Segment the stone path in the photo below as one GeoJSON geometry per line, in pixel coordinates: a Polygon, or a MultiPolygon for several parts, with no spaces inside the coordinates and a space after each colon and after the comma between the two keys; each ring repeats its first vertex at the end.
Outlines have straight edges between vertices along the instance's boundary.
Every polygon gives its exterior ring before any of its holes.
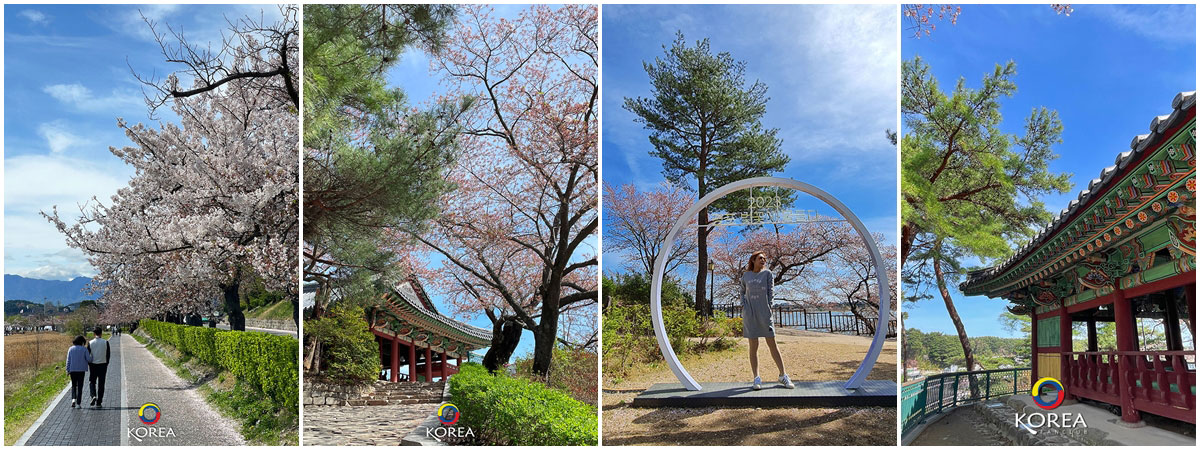
{"type": "Polygon", "coordinates": [[[910,445],[917,446],[976,446],[985,445],[1004,446],[1015,445],[1015,443],[994,427],[988,425],[981,415],[971,406],[962,406],[930,423],[910,445]]]}
{"type": "Polygon", "coordinates": [[[436,414],[436,409],[441,403],[425,403],[421,404],[374,406],[308,406],[304,408],[303,433],[304,445],[326,445],[333,446],[352,445],[397,446],[406,435],[426,418],[436,414]]]}
{"type": "MultiPolygon", "coordinates": [[[[106,382],[104,409],[74,409],[70,407],[70,395],[62,395],[43,419],[31,427],[32,431],[24,441],[18,441],[18,445],[71,445],[75,446],[156,445],[245,445],[236,423],[220,415],[207,404],[193,386],[181,379],[135,339],[118,336],[110,341],[113,355],[106,382]],[[144,403],[156,403],[160,409],[159,421],[147,426],[138,418],[139,410],[144,403]]],[[[85,386],[85,399],[91,399],[85,386]]]]}
{"type": "Polygon", "coordinates": [[[238,424],[220,415],[205,402],[195,386],[181,379],[140,343],[131,338],[120,343],[125,358],[126,400],[128,407],[125,417],[127,425],[132,431],[126,434],[124,445],[246,445],[240,434],[238,424]],[[138,410],[144,403],[155,403],[160,409],[159,421],[151,425],[144,425],[138,417],[138,410]],[[156,429],[156,436],[149,436],[149,430],[140,433],[139,428],[156,429]]]}
{"type": "MultiPolygon", "coordinates": [[[[126,408],[122,401],[122,365],[125,358],[120,343],[123,338],[119,336],[110,340],[111,356],[105,384],[105,406],[99,410],[88,406],[84,409],[71,408],[70,382],[67,387],[52,405],[48,406],[51,410],[41,421],[31,426],[31,433],[25,441],[17,441],[17,445],[52,445],[57,446],[72,445],[105,445],[112,446],[121,444],[121,412],[126,408]]],[[[90,400],[90,394],[85,375],[83,394],[85,406],[90,400]]]]}

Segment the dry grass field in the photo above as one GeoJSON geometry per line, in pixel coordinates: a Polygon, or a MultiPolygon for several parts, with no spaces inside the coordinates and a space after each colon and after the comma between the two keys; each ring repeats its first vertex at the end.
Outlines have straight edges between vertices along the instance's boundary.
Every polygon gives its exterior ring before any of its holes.
{"type": "Polygon", "coordinates": [[[16,334],[4,336],[4,376],[6,393],[12,383],[21,383],[28,380],[39,370],[55,364],[62,365],[65,360],[66,353],[71,344],[72,337],[62,333],[50,332],[16,334]]]}
{"type": "Polygon", "coordinates": [[[11,446],[36,419],[48,402],[64,388],[68,379],[63,367],[67,350],[73,337],[62,333],[43,332],[4,336],[4,443],[11,446]]]}

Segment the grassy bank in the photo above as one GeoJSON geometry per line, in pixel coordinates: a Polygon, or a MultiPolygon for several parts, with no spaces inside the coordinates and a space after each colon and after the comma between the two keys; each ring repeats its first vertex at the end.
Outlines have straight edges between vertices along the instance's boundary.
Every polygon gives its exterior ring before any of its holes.
{"type": "Polygon", "coordinates": [[[180,352],[172,346],[147,337],[139,330],[133,337],[146,346],[149,351],[184,380],[199,385],[197,389],[209,404],[222,414],[235,420],[241,425],[240,432],[249,445],[298,445],[299,412],[282,410],[269,401],[263,393],[240,382],[229,372],[203,363],[197,359],[180,352]]]}
{"type": "Polygon", "coordinates": [[[18,384],[9,384],[7,378],[4,399],[4,445],[13,445],[20,437],[36,420],[58,393],[62,391],[68,383],[70,379],[60,363],[56,366],[48,366],[34,373],[23,382],[18,384]]]}
{"type": "Polygon", "coordinates": [[[291,302],[287,300],[283,300],[248,311],[244,313],[246,318],[270,320],[287,320],[289,321],[293,319],[293,306],[291,302]]]}

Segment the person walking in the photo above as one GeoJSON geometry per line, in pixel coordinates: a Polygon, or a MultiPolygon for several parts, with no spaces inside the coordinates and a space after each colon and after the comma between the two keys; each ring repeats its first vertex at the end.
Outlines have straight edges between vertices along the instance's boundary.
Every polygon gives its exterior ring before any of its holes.
{"type": "Polygon", "coordinates": [[[81,402],[83,390],[84,375],[88,369],[88,365],[92,360],[91,353],[85,345],[87,342],[83,336],[76,336],[73,341],[73,346],[69,348],[66,360],[66,368],[71,380],[71,388],[72,408],[81,407],[81,402]]]}
{"type": "Polygon", "coordinates": [[[91,405],[97,408],[102,408],[102,404],[104,396],[105,383],[110,354],[110,347],[109,342],[102,337],[103,329],[98,326],[92,331],[95,335],[94,339],[88,343],[93,360],[89,363],[89,384],[91,396],[91,405]]]}
{"type": "Polygon", "coordinates": [[[786,373],[782,359],[777,347],[770,308],[773,301],[773,273],[766,269],[766,254],[760,251],[752,254],[740,281],[740,295],[742,307],[743,334],[749,341],[749,356],[753,379],[753,390],[759,390],[763,387],[758,368],[758,354],[759,338],[764,338],[779,370],[779,383],[786,388],[793,389],[794,385],[786,373]]]}

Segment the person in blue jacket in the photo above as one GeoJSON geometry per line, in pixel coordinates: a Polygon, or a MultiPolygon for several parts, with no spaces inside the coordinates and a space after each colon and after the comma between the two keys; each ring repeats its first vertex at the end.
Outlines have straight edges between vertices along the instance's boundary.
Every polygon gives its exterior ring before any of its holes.
{"type": "Polygon", "coordinates": [[[85,373],[88,369],[88,364],[92,362],[91,352],[83,345],[87,342],[83,336],[77,336],[73,341],[73,346],[69,348],[66,360],[66,368],[71,380],[71,388],[72,408],[81,407],[85,373]]]}

